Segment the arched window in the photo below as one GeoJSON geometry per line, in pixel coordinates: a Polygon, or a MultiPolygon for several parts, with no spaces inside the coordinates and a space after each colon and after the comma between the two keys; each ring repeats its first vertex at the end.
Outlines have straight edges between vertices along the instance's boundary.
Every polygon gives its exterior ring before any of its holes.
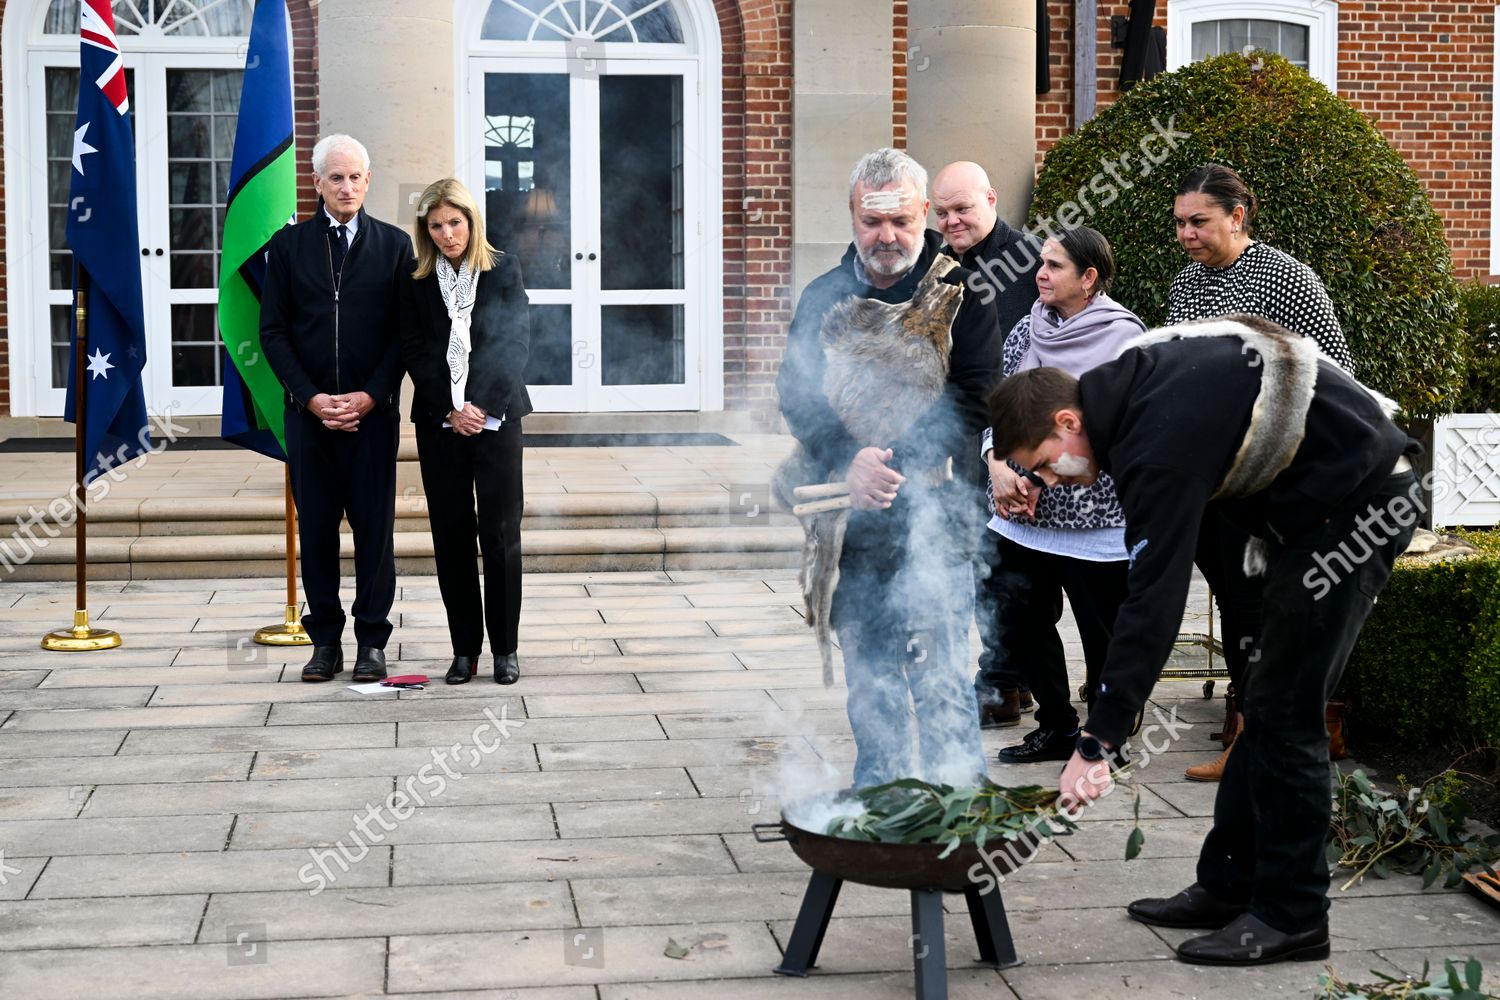
{"type": "MultiPolygon", "coordinates": [[[[252,0],[114,0],[112,5],[117,35],[136,36],[219,37],[245,36],[249,34],[253,8],[252,0]]],[[[81,0],[53,0],[46,14],[43,31],[47,35],[77,35],[81,0]]]]}
{"type": "MultiPolygon", "coordinates": [[[[137,158],[136,188],[148,360],[143,379],[148,408],[158,412],[171,405],[179,415],[218,413],[223,362],[216,321],[219,252],[245,53],[254,7],[253,0],[113,0],[112,9],[125,67],[137,158]]],[[[71,260],[65,237],[71,175],[70,157],[79,82],[80,0],[12,0],[5,22],[5,131],[8,162],[32,161],[46,151],[45,171],[15,173],[6,191],[12,313],[10,330],[13,411],[49,416],[61,412],[68,369],[71,260]]]]}
{"type": "Polygon", "coordinates": [[[604,43],[683,43],[683,29],[672,0],[494,0],[482,26],[481,37],[487,40],[527,41],[590,41],[604,43]]]}
{"type": "Polygon", "coordinates": [[[481,193],[489,239],[496,247],[519,258],[527,280],[531,342],[526,378],[537,410],[565,412],[721,408],[723,391],[722,143],[721,52],[716,13],[710,0],[490,0],[454,6],[461,70],[457,82],[457,161],[470,188],[481,193]]]}
{"type": "Polygon", "coordinates": [[[1279,53],[1333,90],[1337,90],[1338,7],[1334,0],[1168,0],[1168,69],[1175,69],[1198,60],[1230,52],[1257,49],[1279,53]]]}

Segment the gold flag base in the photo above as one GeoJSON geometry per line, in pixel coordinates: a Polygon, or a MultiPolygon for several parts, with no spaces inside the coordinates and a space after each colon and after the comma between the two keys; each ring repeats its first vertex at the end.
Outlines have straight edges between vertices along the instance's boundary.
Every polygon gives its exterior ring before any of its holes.
{"type": "Polygon", "coordinates": [[[89,625],[87,608],[74,611],[74,624],[71,629],[52,631],[40,641],[42,650],[77,652],[104,650],[122,646],[122,638],[120,634],[110,629],[93,628],[89,625]]]}
{"type": "Polygon", "coordinates": [[[284,624],[263,627],[255,632],[254,641],[259,644],[270,645],[310,645],[312,640],[301,625],[295,605],[287,605],[285,609],[285,620],[284,624]]]}

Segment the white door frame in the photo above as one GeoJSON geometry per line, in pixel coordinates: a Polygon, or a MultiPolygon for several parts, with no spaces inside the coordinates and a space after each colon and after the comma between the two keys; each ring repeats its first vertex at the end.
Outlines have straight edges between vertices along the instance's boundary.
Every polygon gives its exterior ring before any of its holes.
{"type": "MultiPolygon", "coordinates": [[[[672,0],[683,26],[685,45],[607,43],[596,47],[609,74],[683,73],[684,77],[684,203],[685,289],[679,293],[685,308],[688,337],[683,350],[688,386],[599,386],[599,366],[593,366],[583,405],[592,410],[720,410],[724,409],[723,176],[722,47],[716,14],[709,0],[672,0]]],[[[483,117],[483,77],[486,72],[568,72],[568,43],[489,41],[480,38],[489,3],[475,2],[455,6],[455,173],[481,193],[484,180],[483,134],[476,125],[483,117]]],[[[591,279],[571,292],[540,290],[529,292],[532,302],[576,301],[581,294],[595,299],[583,303],[597,318],[599,305],[616,300],[636,302],[657,301],[647,292],[582,292],[598,286],[598,263],[573,261],[574,265],[592,266],[591,279]]],[[[579,235],[593,235],[589,249],[598,254],[598,220],[577,219],[580,194],[593,189],[579,186],[583,158],[575,144],[571,167],[575,214],[571,252],[585,250],[579,235]]],[[[573,393],[573,387],[531,387],[530,392],[537,409],[577,410],[580,406],[552,390],[573,393]]],[[[571,116],[579,121],[580,83],[587,83],[597,103],[597,79],[581,75],[570,85],[571,116]]],[[[597,320],[588,339],[598,341],[597,320]]],[[[597,159],[585,168],[597,175],[597,159]]],[[[600,354],[585,343],[580,350],[600,354]]],[[[598,121],[596,111],[586,121],[598,121]]]]}
{"type": "Polygon", "coordinates": [[[1176,70],[1191,62],[1192,27],[1197,22],[1230,19],[1262,19],[1297,24],[1309,28],[1309,75],[1323,83],[1335,93],[1338,89],[1338,5],[1336,0],[1168,0],[1168,35],[1167,70],[1176,70]]]}
{"type": "MultiPolygon", "coordinates": [[[[45,208],[47,184],[45,157],[36,157],[35,150],[45,150],[44,89],[40,86],[46,66],[79,67],[79,42],[76,34],[44,36],[41,29],[50,0],[14,0],[6,6],[0,28],[0,72],[3,76],[3,143],[5,166],[5,242],[7,262],[5,314],[11,415],[20,416],[55,416],[61,414],[66,390],[50,388],[50,326],[48,278],[48,221],[45,208]]],[[[146,80],[144,56],[179,56],[195,67],[216,68],[224,58],[241,67],[247,39],[243,37],[168,37],[157,32],[120,37],[125,66],[136,73],[137,88],[146,80]]],[[[170,380],[170,354],[153,360],[149,348],[149,272],[143,267],[143,292],[148,300],[148,361],[144,374],[149,409],[155,411],[172,400],[153,399],[150,385],[159,363],[170,380]]],[[[146,197],[146,171],[139,171],[136,199],[143,246],[167,246],[165,233],[159,243],[148,243],[151,223],[146,197]]],[[[138,163],[146,163],[145,138],[132,108],[138,163]]],[[[168,225],[163,208],[161,226],[168,225]]],[[[217,401],[209,412],[218,413],[217,401]]]]}
{"type": "Polygon", "coordinates": [[[139,222],[142,245],[151,249],[150,257],[143,257],[142,280],[147,330],[147,364],[143,372],[143,387],[149,408],[154,412],[170,408],[174,415],[219,415],[222,405],[222,385],[177,387],[173,383],[172,348],[172,306],[176,304],[211,304],[218,307],[217,268],[215,286],[207,289],[172,289],[171,282],[170,214],[166,96],[166,75],[171,70],[243,70],[245,58],[243,54],[171,52],[150,55],[144,77],[138,76],[149,88],[139,102],[153,117],[142,125],[137,118],[137,144],[145,169],[138,171],[137,184],[141,193],[139,222]],[[148,204],[158,207],[155,212],[145,211],[148,204]],[[157,248],[167,252],[157,257],[157,248]]]}

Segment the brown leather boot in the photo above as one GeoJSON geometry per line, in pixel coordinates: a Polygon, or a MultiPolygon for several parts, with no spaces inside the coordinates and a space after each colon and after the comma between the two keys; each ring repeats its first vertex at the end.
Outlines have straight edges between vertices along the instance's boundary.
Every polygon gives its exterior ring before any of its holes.
{"type": "Polygon", "coordinates": [[[1237,718],[1233,721],[1234,733],[1230,741],[1221,754],[1214,761],[1203,764],[1191,766],[1185,770],[1184,775],[1187,780],[1201,782],[1219,782],[1222,778],[1228,758],[1233,748],[1233,744],[1243,727],[1242,721],[1237,718]]]}
{"type": "Polygon", "coordinates": [[[1232,742],[1214,761],[1188,767],[1184,772],[1186,780],[1201,782],[1219,782],[1222,778],[1227,759],[1233,748],[1232,742]]]}
{"type": "Polygon", "coordinates": [[[1035,711],[1035,704],[1030,691],[1026,689],[1009,689],[1001,691],[1001,701],[983,704],[980,708],[980,720],[981,728],[1007,728],[1019,725],[1023,713],[1035,711]]]}

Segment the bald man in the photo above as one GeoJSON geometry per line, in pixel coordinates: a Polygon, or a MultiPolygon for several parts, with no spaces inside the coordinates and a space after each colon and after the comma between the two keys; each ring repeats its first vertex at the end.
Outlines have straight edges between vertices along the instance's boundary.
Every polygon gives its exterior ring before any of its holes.
{"type": "Polygon", "coordinates": [[[1003,335],[1030,311],[1038,296],[1035,278],[1040,265],[1040,242],[1008,225],[997,213],[997,195],[982,167],[970,161],[958,161],[941,168],[932,183],[932,205],[940,231],[946,241],[945,250],[976,274],[974,289],[994,310],[1003,335]]]}
{"type": "MultiPolygon", "coordinates": [[[[1040,264],[1040,243],[998,218],[996,193],[982,167],[970,161],[958,161],[941,168],[931,184],[932,204],[939,230],[946,241],[944,250],[972,272],[971,287],[994,313],[1003,338],[1031,309],[1038,296],[1035,277],[1040,264]]],[[[986,529],[980,542],[980,565],[976,565],[975,616],[982,647],[974,683],[982,727],[999,728],[1019,725],[1023,712],[1035,709],[1025,670],[1025,659],[1054,661],[1062,651],[1039,647],[1047,642],[1045,633],[1027,628],[1034,614],[1046,614],[1048,609],[1029,609],[1020,597],[1025,581],[1003,572],[1001,536],[986,529]]]]}

